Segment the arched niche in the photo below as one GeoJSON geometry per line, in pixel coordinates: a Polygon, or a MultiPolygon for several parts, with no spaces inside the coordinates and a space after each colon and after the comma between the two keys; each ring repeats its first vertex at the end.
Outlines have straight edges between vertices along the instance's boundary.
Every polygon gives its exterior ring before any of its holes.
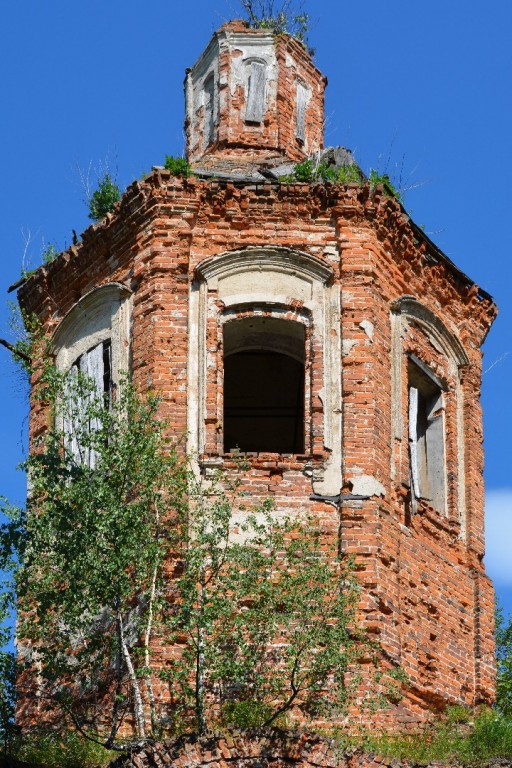
{"type": "Polygon", "coordinates": [[[131,291],[125,286],[119,283],[109,283],[93,290],[80,299],[61,321],[52,338],[52,343],[57,369],[68,370],[78,358],[102,342],[110,341],[112,354],[112,378],[117,383],[121,372],[129,370],[129,355],[131,300],[131,291]]]}
{"type": "MultiPolygon", "coordinates": [[[[321,439],[325,460],[315,477],[314,488],[317,493],[336,495],[341,489],[341,354],[340,327],[340,291],[333,281],[333,270],[327,262],[303,251],[271,246],[235,250],[208,257],[197,265],[190,295],[188,375],[188,445],[190,453],[202,455],[208,442],[206,428],[222,432],[222,373],[222,359],[216,356],[216,345],[221,347],[223,342],[223,326],[230,321],[236,322],[237,314],[257,309],[257,313],[267,315],[275,311],[284,320],[289,321],[302,312],[309,317],[309,343],[305,365],[311,370],[313,357],[316,365],[311,377],[310,407],[315,404],[314,419],[321,419],[321,439]],[[218,402],[216,414],[205,405],[218,402]],[[216,337],[212,338],[213,328],[218,328],[216,337]]],[[[289,338],[289,348],[297,353],[297,341],[289,338]]],[[[273,344],[286,341],[276,332],[273,344]]],[[[228,336],[227,345],[236,344],[234,330],[233,337],[228,336]]],[[[221,454],[223,442],[220,436],[217,450],[221,454]]],[[[239,343],[248,343],[249,334],[241,334],[246,340],[239,343]]]]}
{"type": "MultiPolygon", "coordinates": [[[[436,379],[429,370],[429,361],[416,359],[404,349],[404,337],[409,326],[419,329],[439,357],[435,359],[444,362],[453,384],[451,391],[442,392],[445,388],[443,382],[436,382],[438,393],[446,401],[450,398],[454,398],[453,417],[456,423],[443,423],[443,438],[437,437],[438,453],[445,453],[447,434],[454,438],[458,465],[456,475],[448,478],[446,470],[444,480],[447,491],[451,488],[450,497],[456,499],[454,508],[446,505],[443,510],[441,502],[433,505],[440,511],[452,517],[457,516],[461,526],[461,537],[465,536],[466,520],[465,473],[464,406],[464,394],[461,382],[461,369],[469,363],[469,358],[455,330],[449,329],[439,316],[413,296],[403,296],[391,306],[391,330],[392,334],[391,367],[392,402],[391,412],[393,441],[395,446],[406,442],[402,403],[402,395],[405,386],[410,384],[410,370],[418,371],[418,367],[432,380],[436,379]]],[[[400,461],[395,450],[392,454],[391,476],[396,480],[400,461]]],[[[421,388],[412,384],[412,388],[418,390],[421,396],[421,388]]],[[[409,406],[409,420],[412,415],[409,406]]],[[[412,440],[409,433],[409,445],[412,440]]],[[[411,487],[415,486],[412,479],[411,487]]]]}

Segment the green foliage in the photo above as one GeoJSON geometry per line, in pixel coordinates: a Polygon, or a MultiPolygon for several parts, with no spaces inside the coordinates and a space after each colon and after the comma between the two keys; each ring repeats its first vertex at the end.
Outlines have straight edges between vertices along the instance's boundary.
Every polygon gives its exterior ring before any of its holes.
{"type": "MultiPolygon", "coordinates": [[[[253,699],[247,699],[239,701],[227,701],[222,708],[222,723],[224,726],[233,727],[241,729],[257,727],[261,727],[272,715],[272,709],[263,702],[253,699]]],[[[281,718],[274,722],[275,727],[282,727],[286,725],[285,717],[283,714],[281,718]]]]}
{"type": "Polygon", "coordinates": [[[88,201],[89,207],[89,218],[96,222],[100,221],[103,218],[111,211],[113,210],[116,204],[121,198],[121,192],[119,187],[108,170],[98,182],[98,187],[90,196],[88,201]]]}
{"type": "Polygon", "coordinates": [[[301,163],[297,163],[290,177],[282,177],[282,180],[287,180],[309,183],[316,180],[315,165],[311,159],[307,159],[301,163]]]}
{"type": "Polygon", "coordinates": [[[3,506],[9,521],[1,527],[0,554],[14,574],[19,608],[18,632],[28,649],[37,647],[38,683],[33,674],[33,656],[26,652],[20,662],[46,706],[59,733],[71,721],[80,733],[108,748],[122,748],[117,735],[127,717],[136,724],[134,737],[142,739],[192,727],[201,732],[218,721],[264,725],[282,723],[287,714],[300,711],[306,718],[344,713],[353,691],[347,684],[347,672],[358,668],[360,657],[376,672],[366,685],[389,694],[379,666],[379,648],[355,622],[358,587],[351,561],[340,558],[314,520],[276,519],[270,501],[251,510],[240,490],[244,468],[202,480],[187,470],[165,438],[166,425],[158,417],[158,398],[140,398],[126,379],[115,397],[97,393],[93,381],[76,370],[65,375],[45,363],[36,395],[52,413],[53,424],[37,442],[25,465],[32,485],[27,510],[3,506]],[[157,676],[168,685],[171,701],[161,704],[152,693],[157,676]],[[164,668],[151,652],[154,646],[177,649],[164,668]]]}
{"type": "Polygon", "coordinates": [[[278,3],[274,0],[240,0],[241,5],[246,14],[247,19],[251,27],[269,29],[275,34],[289,34],[303,44],[307,46],[307,36],[310,25],[310,15],[304,11],[301,3],[297,3],[292,0],[282,0],[278,3]]]}
{"type": "Polygon", "coordinates": [[[10,648],[12,648],[12,629],[14,622],[15,607],[12,598],[13,594],[12,585],[10,581],[10,570],[11,562],[9,558],[0,565],[2,569],[6,568],[1,586],[0,601],[0,749],[5,756],[10,753],[15,732],[14,723],[16,688],[16,657],[10,648]]]}
{"type": "Polygon", "coordinates": [[[172,176],[180,176],[186,178],[190,177],[192,175],[191,166],[185,158],[166,155],[165,160],[164,168],[170,171],[172,176]]]}
{"type": "Polygon", "coordinates": [[[11,333],[14,338],[14,342],[11,346],[11,351],[13,359],[27,377],[30,377],[33,371],[33,361],[35,349],[39,347],[45,349],[47,345],[41,324],[37,317],[29,314],[21,310],[17,302],[8,302],[9,314],[9,318],[8,323],[11,333]]]}
{"type": "Polygon", "coordinates": [[[473,721],[474,717],[472,710],[468,707],[463,705],[454,705],[447,708],[446,713],[445,712],[446,722],[449,725],[458,725],[471,723],[473,721]]]}
{"type": "Polygon", "coordinates": [[[347,669],[356,667],[362,654],[378,667],[378,649],[355,622],[358,587],[350,561],[340,561],[313,520],[275,520],[270,502],[253,511],[241,508],[236,481],[226,492],[226,478],[218,478],[216,482],[193,489],[191,523],[179,538],[185,543],[181,576],[175,582],[176,598],[165,620],[168,642],[182,645],[181,655],[171,660],[163,676],[177,698],[176,713],[182,722],[194,712],[194,727],[201,732],[211,725],[219,708],[225,721],[271,726],[292,709],[300,710],[306,719],[320,714],[331,715],[345,711],[351,692],[346,683],[347,669]],[[238,536],[233,538],[233,514],[237,506],[238,536]]]}
{"type": "Polygon", "coordinates": [[[338,167],[329,166],[324,163],[319,163],[310,158],[302,162],[295,165],[292,174],[281,176],[279,180],[283,183],[324,183],[329,182],[343,184],[357,184],[361,186],[368,182],[372,188],[381,184],[386,195],[394,197],[402,202],[402,196],[392,183],[388,175],[378,173],[375,169],[371,169],[367,180],[355,163],[338,167]]]}
{"type": "Polygon", "coordinates": [[[496,707],[502,714],[508,717],[512,717],[512,621],[510,616],[507,622],[504,618],[502,609],[497,606],[496,613],[496,654],[497,670],[496,693],[496,707]]]}
{"type": "Polygon", "coordinates": [[[363,178],[362,174],[357,165],[354,162],[353,164],[342,166],[335,169],[328,169],[333,175],[332,181],[342,184],[361,184],[363,178]]]}
{"type": "Polygon", "coordinates": [[[394,197],[399,200],[402,201],[401,193],[395,187],[392,183],[388,174],[382,174],[371,168],[369,176],[369,182],[372,187],[380,184],[383,185],[385,194],[390,197],[394,197]]]}
{"type": "Polygon", "coordinates": [[[42,263],[47,265],[51,263],[59,256],[60,252],[56,246],[52,244],[48,244],[43,250],[41,257],[42,259],[42,263]]]}
{"type": "MultiPolygon", "coordinates": [[[[367,751],[376,753],[384,758],[406,760],[421,764],[443,761],[449,764],[466,765],[483,765],[496,758],[512,759],[512,721],[493,710],[485,709],[475,716],[473,722],[461,722],[459,718],[462,708],[457,706],[455,720],[448,709],[446,720],[427,729],[422,733],[396,735],[388,734],[369,734],[352,742],[351,746],[357,746],[367,751]]],[[[346,747],[347,741],[342,736],[340,742],[346,747]]]]}
{"type": "Polygon", "coordinates": [[[174,518],[180,514],[186,479],[173,448],[166,443],[163,423],[157,418],[158,400],[150,396],[143,400],[137,397],[131,385],[125,380],[118,398],[106,409],[103,395],[96,395],[93,382],[80,374],[63,376],[47,364],[38,395],[54,412],[54,425],[35,446],[24,467],[32,478],[28,510],[5,508],[10,522],[2,527],[1,543],[4,554],[13,553],[19,611],[18,634],[37,648],[42,681],[39,693],[54,713],[58,707],[83,732],[91,728],[101,743],[111,746],[127,713],[135,718],[138,736],[145,737],[141,696],[141,681],[147,674],[155,597],[164,587],[163,563],[175,538],[174,518]]]}
{"type": "Polygon", "coordinates": [[[44,768],[100,768],[108,766],[109,762],[116,757],[118,753],[106,750],[101,746],[83,738],[75,731],[53,732],[33,731],[24,735],[19,744],[14,746],[13,753],[16,759],[35,766],[44,766],[44,768]]]}
{"type": "Polygon", "coordinates": [[[304,183],[324,183],[329,182],[333,183],[348,184],[354,183],[359,184],[363,184],[363,176],[356,164],[347,165],[338,167],[329,166],[324,163],[318,163],[311,159],[307,159],[301,163],[296,164],[292,174],[280,178],[280,182],[287,183],[301,182],[304,183]]]}

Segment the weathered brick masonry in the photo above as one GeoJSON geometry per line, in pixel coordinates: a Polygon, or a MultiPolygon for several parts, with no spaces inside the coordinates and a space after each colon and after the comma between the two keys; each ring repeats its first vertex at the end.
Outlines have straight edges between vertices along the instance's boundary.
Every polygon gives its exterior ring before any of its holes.
{"type": "MultiPolygon", "coordinates": [[[[280,183],[271,170],[322,148],[321,130],[325,81],[298,42],[230,24],[220,30],[187,79],[187,132],[197,177],[176,178],[161,168],[129,187],[115,211],[83,233],[82,240],[29,279],[18,292],[22,308],[39,316],[51,335],[101,286],[118,284],[130,302],[130,333],[119,342],[129,351],[134,383],[140,391],[156,390],[162,394],[162,416],[169,419],[176,439],[186,436],[201,471],[230,462],[224,435],[224,368],[230,344],[251,345],[247,333],[239,344],[235,328],[277,328],[268,347],[274,351],[285,327],[289,345],[301,339],[304,370],[304,409],[300,452],[252,451],[246,484],[254,500],[273,495],[278,511],[315,514],[325,531],[356,556],[362,585],[361,612],[380,641],[390,664],[402,665],[411,682],[402,702],[384,715],[398,724],[420,720],[451,702],[476,703],[493,699],[493,589],[483,567],[484,546],[482,421],[479,399],[482,344],[497,311],[491,298],[455,267],[411,220],[398,201],[381,186],[280,183]],[[412,453],[410,389],[442,399],[442,405],[427,423],[442,418],[436,449],[437,474],[412,453]],[[244,120],[244,112],[256,77],[264,77],[262,122],[244,120]],[[414,461],[432,486],[429,494],[414,488],[414,461]],[[253,85],[235,67],[247,58],[253,85]],[[299,99],[305,99],[304,126],[300,125],[299,99]],[[205,82],[212,101],[204,101],[205,82]],[[206,126],[205,108],[212,110],[206,126]]],[[[33,399],[30,430],[32,441],[46,427],[47,413],[33,399]]]]}
{"type": "MultiPolygon", "coordinates": [[[[183,737],[170,744],[157,743],[135,750],[128,755],[124,755],[111,763],[111,768],[162,768],[169,766],[188,768],[250,768],[254,766],[261,768],[282,768],[292,766],[296,768],[379,768],[412,768],[416,764],[350,750],[343,752],[335,742],[314,733],[289,732],[270,729],[263,731],[254,729],[241,733],[234,733],[226,737],[212,735],[204,738],[183,737]]],[[[488,763],[496,768],[509,768],[511,764],[506,758],[488,763]]],[[[446,768],[446,763],[431,763],[426,768],[446,768]]]]}

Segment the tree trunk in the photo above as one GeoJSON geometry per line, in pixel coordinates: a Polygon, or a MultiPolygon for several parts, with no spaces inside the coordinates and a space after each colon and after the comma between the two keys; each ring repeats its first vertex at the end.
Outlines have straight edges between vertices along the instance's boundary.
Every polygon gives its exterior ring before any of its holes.
{"type": "Polygon", "coordinates": [[[150,658],[150,642],[153,620],[153,606],[155,598],[156,588],[156,584],[158,569],[158,565],[155,565],[153,573],[150,594],[148,610],[148,617],[144,641],[144,662],[146,670],[146,683],[147,687],[150,711],[150,716],[152,732],[152,736],[154,736],[158,724],[156,714],[155,700],[151,677],[150,658]]]}
{"type": "Polygon", "coordinates": [[[197,649],[196,668],[196,713],[197,727],[200,734],[204,734],[206,730],[204,685],[205,659],[204,650],[205,646],[204,631],[204,614],[206,583],[206,568],[204,562],[201,566],[200,596],[197,649]]]}
{"type": "Polygon", "coordinates": [[[126,665],[134,696],[134,713],[138,738],[146,739],[145,727],[144,710],[143,703],[140,691],[140,687],[137,679],[129,650],[125,640],[123,622],[120,608],[118,606],[117,615],[117,622],[123,657],[126,665]]]}

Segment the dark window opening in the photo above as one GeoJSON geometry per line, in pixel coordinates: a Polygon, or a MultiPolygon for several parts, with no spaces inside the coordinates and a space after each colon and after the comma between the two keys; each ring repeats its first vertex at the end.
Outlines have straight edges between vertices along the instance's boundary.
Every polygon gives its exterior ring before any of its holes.
{"type": "Polygon", "coordinates": [[[227,323],[224,330],[224,452],[238,448],[241,452],[305,453],[304,426],[305,373],[304,352],[305,345],[304,328],[300,323],[272,318],[254,317],[227,323]]]}

